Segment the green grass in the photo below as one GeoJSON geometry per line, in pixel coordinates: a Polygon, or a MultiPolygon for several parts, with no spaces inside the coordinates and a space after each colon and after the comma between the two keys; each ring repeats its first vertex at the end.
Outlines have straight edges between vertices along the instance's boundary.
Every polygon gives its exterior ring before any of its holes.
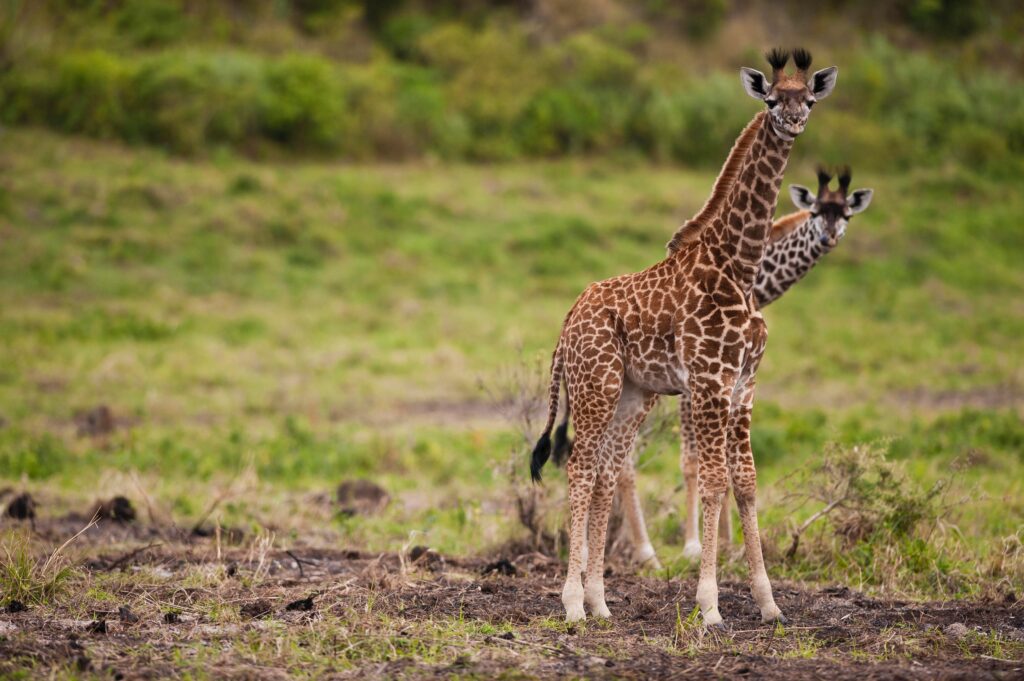
{"type": "MultiPolygon", "coordinates": [[[[510,368],[524,366],[539,386],[564,313],[587,283],[658,261],[675,226],[702,204],[714,176],[707,172],[606,161],[533,162],[493,166],[407,164],[254,163],[226,153],[205,161],[182,161],[157,152],[59,137],[37,130],[8,130],[0,140],[5,169],[0,185],[0,357],[0,479],[70,496],[147,492],[170,517],[195,520],[225,488],[233,491],[215,516],[224,525],[250,527],[274,522],[282,533],[300,533],[312,523],[337,531],[354,545],[397,550],[417,531],[425,543],[455,555],[483,550],[519,531],[506,508],[510,461],[521,480],[527,454],[518,423],[497,417],[493,402],[505,395],[510,368]],[[302,496],[352,476],[371,476],[401,500],[377,518],[346,519],[308,508],[302,496]],[[75,435],[74,414],[107,403],[126,427],[101,440],[75,435]]],[[[922,594],[977,594],[1004,540],[1021,530],[1024,433],[1020,415],[1024,235],[1015,226],[1024,209],[1016,181],[947,162],[892,175],[855,171],[855,185],[875,188],[872,208],[854,220],[842,245],[786,298],[766,310],[772,340],[761,372],[754,434],[765,526],[784,540],[790,518],[809,515],[813,507],[791,512],[782,503],[783,478],[816,462],[827,445],[887,441],[886,450],[923,489],[945,478],[970,499],[956,509],[946,562],[926,551],[918,567],[968,574],[951,586],[916,583],[907,588],[922,594]]],[[[679,572],[692,568],[679,559],[677,436],[663,431],[641,451],[641,485],[659,552],[679,572]]],[[[826,572],[776,566],[794,577],[861,580],[867,588],[888,583],[852,565],[826,572]]],[[[796,162],[786,181],[810,183],[810,166],[796,162]]],[[[546,486],[556,496],[564,483],[552,473],[546,486]]]]}

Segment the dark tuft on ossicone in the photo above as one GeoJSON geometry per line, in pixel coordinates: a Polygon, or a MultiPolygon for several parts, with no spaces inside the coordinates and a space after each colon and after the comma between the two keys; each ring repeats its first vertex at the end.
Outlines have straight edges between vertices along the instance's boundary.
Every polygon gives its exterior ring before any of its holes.
{"type": "Polygon", "coordinates": [[[803,48],[798,48],[793,51],[792,55],[794,60],[794,63],[798,70],[805,71],[809,68],[812,62],[812,56],[810,52],[803,48]]]}
{"type": "Polygon", "coordinates": [[[851,181],[851,168],[847,165],[840,168],[838,172],[838,179],[840,188],[846,195],[851,181]]]}
{"type": "Polygon", "coordinates": [[[766,59],[774,70],[780,70],[784,68],[788,62],[790,56],[788,51],[777,47],[768,51],[765,55],[766,59]]]}
{"type": "Polygon", "coordinates": [[[820,187],[825,187],[827,188],[832,179],[832,175],[828,171],[822,164],[817,167],[817,176],[820,187]]]}

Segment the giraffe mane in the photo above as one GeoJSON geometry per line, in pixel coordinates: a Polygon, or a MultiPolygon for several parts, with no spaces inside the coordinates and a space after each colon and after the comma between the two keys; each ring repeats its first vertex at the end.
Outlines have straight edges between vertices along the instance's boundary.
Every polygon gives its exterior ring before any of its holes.
{"type": "Polygon", "coordinates": [[[667,245],[669,254],[677,251],[685,244],[697,241],[704,228],[719,214],[738,178],[744,162],[767,113],[762,111],[758,113],[740,134],[729,153],[712,190],[711,194],[702,208],[695,216],[679,227],[667,245]]]}
{"type": "Polygon", "coordinates": [[[774,243],[779,241],[789,234],[802,224],[811,215],[810,211],[802,210],[785,215],[773,222],[769,239],[769,243],[774,243]]]}

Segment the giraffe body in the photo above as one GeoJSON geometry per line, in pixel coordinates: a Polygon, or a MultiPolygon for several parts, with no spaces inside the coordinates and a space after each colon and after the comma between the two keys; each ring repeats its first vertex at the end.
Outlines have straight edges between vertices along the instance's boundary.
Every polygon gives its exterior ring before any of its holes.
{"type": "Polygon", "coordinates": [[[557,413],[559,383],[564,377],[577,437],[567,465],[571,525],[568,571],[562,597],[569,622],[585,618],[585,604],[596,617],[610,616],[604,599],[603,565],[608,516],[618,478],[631,452],[637,430],[659,395],[683,395],[689,399],[699,453],[697,484],[704,508],[704,543],[696,598],[706,625],[721,626],[716,573],[717,522],[730,482],[739,505],[753,596],[766,622],[784,620],[774,601],[762,557],[756,517],[756,475],[749,437],[755,377],[767,340],[767,328],[751,293],[768,242],[779,189],[794,138],[804,129],[812,102],[829,94],[835,81],[835,68],[825,69],[806,79],[811,56],[802,50],[796,52],[797,75],[788,77],[782,71],[789,54],[774,51],[768,58],[775,70],[772,82],[753,69],[743,69],[743,83],[749,94],[765,102],[770,111],[758,114],[741,135],[719,180],[729,180],[716,189],[700,214],[681,228],[670,242],[668,258],[643,271],[592,284],[578,299],[566,318],[552,361],[552,387],[548,423],[533,455],[531,468],[535,479],[550,453],[550,435],[557,413]],[[583,550],[589,544],[585,586],[581,578],[583,550]]]}

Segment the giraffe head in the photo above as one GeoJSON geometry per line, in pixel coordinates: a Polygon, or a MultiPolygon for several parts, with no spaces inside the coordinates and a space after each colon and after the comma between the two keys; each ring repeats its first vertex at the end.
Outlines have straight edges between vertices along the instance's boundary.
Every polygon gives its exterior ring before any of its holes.
{"type": "Polygon", "coordinates": [[[833,91],[839,69],[834,66],[817,71],[809,76],[808,71],[812,60],[811,53],[801,48],[794,50],[792,55],[796,69],[794,75],[787,75],[784,70],[791,53],[776,47],[767,53],[766,57],[773,70],[771,81],[760,71],[745,67],[741,68],[741,77],[745,90],[751,96],[766,103],[773,130],[780,138],[790,141],[803,132],[812,108],[817,101],[825,98],[833,91]]]}
{"type": "Polygon", "coordinates": [[[829,187],[833,176],[823,166],[818,169],[818,189],[817,194],[812,193],[809,189],[800,185],[790,185],[790,196],[798,209],[810,211],[820,243],[828,249],[833,248],[843,236],[849,220],[852,216],[866,209],[870,203],[873,195],[873,189],[860,189],[849,193],[851,171],[847,165],[838,170],[838,189],[833,191],[829,187]]]}

